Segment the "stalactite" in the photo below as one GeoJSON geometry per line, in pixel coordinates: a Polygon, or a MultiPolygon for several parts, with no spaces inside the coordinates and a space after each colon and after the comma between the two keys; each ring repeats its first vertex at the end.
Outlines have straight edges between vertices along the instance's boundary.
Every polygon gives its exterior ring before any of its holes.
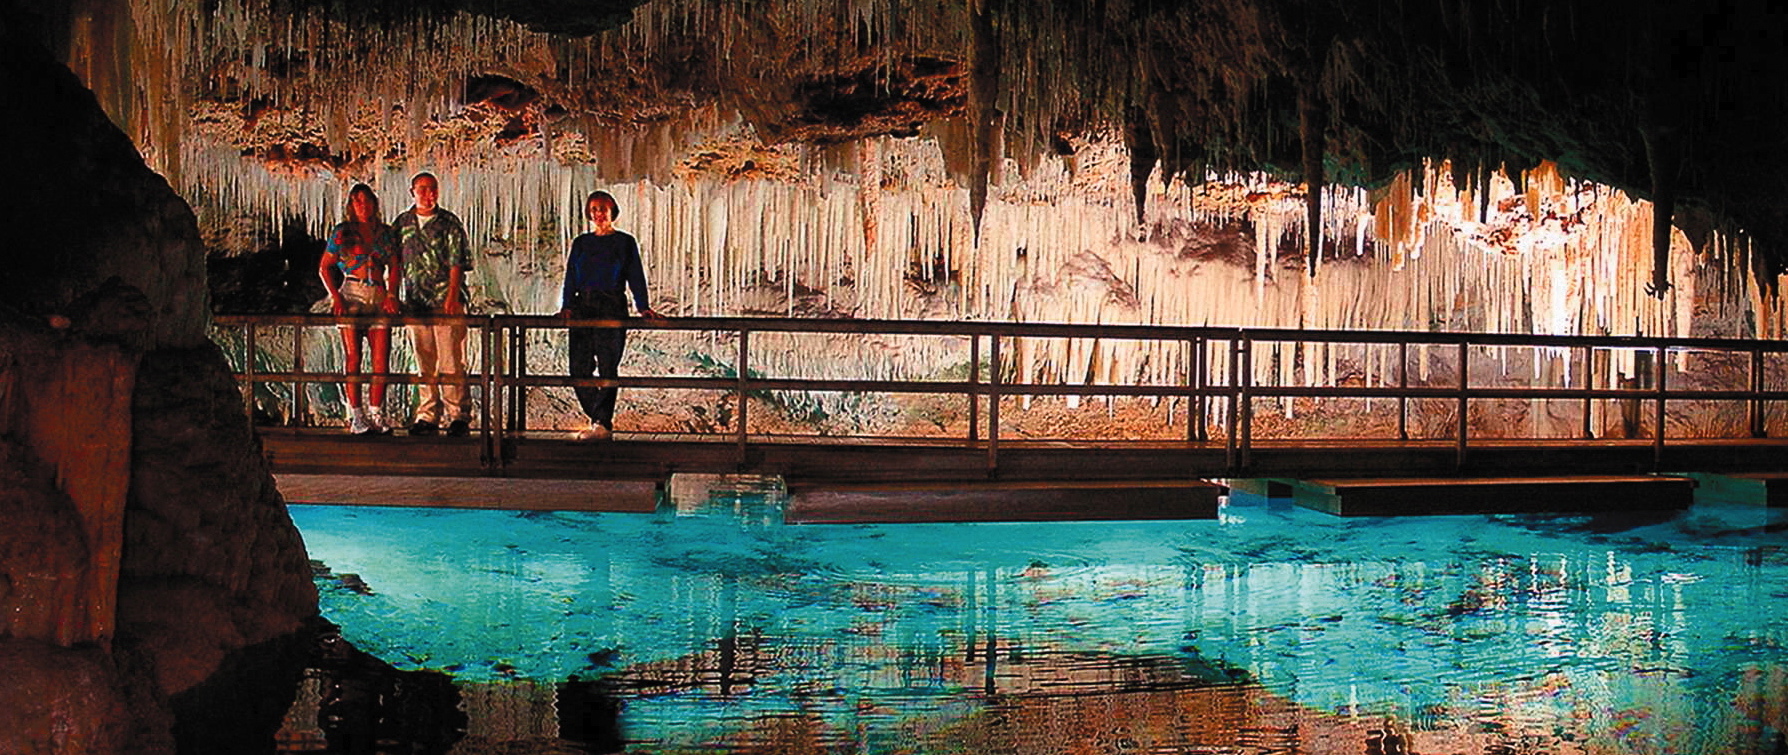
{"type": "Polygon", "coordinates": [[[1651,247],[1653,254],[1652,277],[1646,288],[1647,293],[1662,300],[1671,287],[1669,255],[1674,211],[1677,161],[1677,137],[1673,130],[1661,127],[1647,128],[1644,133],[1647,158],[1652,185],[1652,222],[1651,247]]]}
{"type": "MultiPolygon", "coordinates": [[[[568,92],[589,88],[588,63],[651,50],[664,39],[742,34],[728,9],[656,3],[641,7],[637,23],[598,39],[553,43],[510,23],[461,13],[429,25],[357,31],[312,13],[273,18],[262,4],[239,0],[194,4],[132,0],[130,27],[89,19],[79,69],[156,166],[188,197],[265,216],[278,228],[296,219],[317,236],[340,217],[343,188],[356,179],[373,183],[391,213],[403,208],[412,171],[434,168],[443,176],[443,205],[460,213],[481,248],[474,281],[485,296],[518,313],[554,311],[564,252],[581,231],[583,194],[602,187],[620,198],[623,226],[642,240],[654,289],[682,315],[837,314],[862,317],[1620,334],[1689,334],[1695,306],[1726,290],[1752,313],[1759,334],[1782,332],[1774,278],[1727,281],[1709,270],[1747,269],[1741,262],[1701,266],[1669,224],[1669,206],[1635,202],[1620,192],[1564,180],[1549,162],[1512,175],[1491,172],[1492,155],[1400,173],[1372,197],[1322,180],[1320,103],[1307,102],[1304,194],[1257,176],[1213,175],[1197,188],[1164,169],[1162,181],[1149,181],[1174,136],[1112,92],[1108,109],[1130,130],[1074,149],[1074,169],[1045,159],[1010,181],[997,178],[1007,124],[1048,108],[1035,88],[1000,92],[997,73],[1039,70],[1027,50],[1071,43],[995,25],[988,8],[975,4],[972,38],[955,25],[900,20],[886,0],[796,4],[792,23],[830,24],[833,17],[858,19],[863,45],[915,39],[975,55],[968,118],[927,124],[920,139],[877,138],[844,150],[842,166],[813,149],[798,158],[839,168],[791,179],[670,178],[666,166],[696,142],[750,134],[750,127],[714,108],[660,124],[621,124],[575,115],[544,130],[540,139],[477,155],[456,150],[452,128],[472,104],[461,102],[472,50],[497,50],[505,64],[563,73],[568,92]],[[339,164],[245,160],[229,141],[198,139],[178,82],[224,64],[241,73],[232,85],[293,113],[339,164]],[[1185,220],[1243,223],[1252,228],[1253,266],[1183,252],[1157,230],[1185,220]],[[1308,243],[1307,276],[1282,276],[1278,251],[1291,238],[1308,243]],[[1675,286],[1661,299],[1642,296],[1647,279],[1675,286]],[[128,54],[104,52],[117,35],[135,35],[128,54]],[[286,76],[265,75],[268,57],[282,58],[286,76]],[[1350,238],[1355,254],[1320,255],[1350,238]],[[316,99],[332,86],[343,96],[316,99]]],[[[1145,343],[1078,344],[1057,339],[1013,348],[1017,373],[1037,380],[1182,380],[1185,362],[1145,343]]],[[[1308,383],[1331,380],[1343,359],[1364,363],[1368,382],[1390,380],[1388,358],[1306,344],[1255,364],[1261,375],[1308,383]]],[[[864,343],[861,370],[923,376],[953,346],[908,345],[882,355],[864,343]]],[[[1414,365],[1428,378],[1426,351],[1414,365]]]]}
{"type": "Polygon", "coordinates": [[[972,44],[970,50],[969,112],[970,126],[973,131],[972,148],[972,163],[969,192],[974,238],[978,240],[987,199],[988,186],[993,177],[996,163],[1000,160],[998,137],[1000,126],[997,109],[1000,77],[1000,42],[994,25],[993,14],[986,0],[967,3],[972,44]]]}
{"type": "Polygon", "coordinates": [[[1306,271],[1310,279],[1316,277],[1320,263],[1324,236],[1322,218],[1323,192],[1325,184],[1323,166],[1327,117],[1315,77],[1307,74],[1301,83],[1298,94],[1298,110],[1303,169],[1306,191],[1308,257],[1306,271]]]}
{"type": "Polygon", "coordinates": [[[1136,221],[1140,226],[1144,221],[1147,204],[1149,179],[1159,160],[1159,150],[1153,135],[1153,130],[1140,109],[1131,108],[1125,134],[1125,141],[1129,148],[1129,180],[1136,221]]]}
{"type": "Polygon", "coordinates": [[[868,139],[859,144],[858,192],[860,210],[863,216],[862,235],[865,250],[873,250],[877,245],[877,230],[880,224],[879,201],[883,183],[882,168],[878,139],[868,139]]]}

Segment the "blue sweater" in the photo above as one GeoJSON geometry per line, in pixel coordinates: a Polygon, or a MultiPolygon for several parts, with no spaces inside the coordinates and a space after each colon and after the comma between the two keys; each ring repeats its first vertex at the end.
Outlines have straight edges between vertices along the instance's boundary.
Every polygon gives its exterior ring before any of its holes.
{"type": "Polygon", "coordinates": [[[584,233],[574,240],[568,257],[561,301],[561,307],[570,307],[580,294],[596,293],[615,294],[630,288],[637,311],[645,312],[650,309],[646,282],[638,244],[634,237],[622,231],[615,231],[607,235],[584,233]]]}

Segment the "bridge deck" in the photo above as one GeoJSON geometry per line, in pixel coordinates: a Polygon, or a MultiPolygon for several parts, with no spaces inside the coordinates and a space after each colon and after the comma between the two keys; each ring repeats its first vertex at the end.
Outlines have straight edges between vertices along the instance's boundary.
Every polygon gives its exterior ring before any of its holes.
{"type": "Polygon", "coordinates": [[[576,442],[565,433],[541,432],[503,438],[500,450],[476,435],[464,438],[356,437],[334,429],[261,428],[264,450],[275,472],[383,476],[492,477],[573,480],[660,480],[677,473],[778,475],[793,485],[809,482],[846,483],[909,481],[1151,481],[1240,477],[1309,478],[1625,475],[1658,472],[1769,473],[1788,467],[1788,439],[1672,439],[1660,452],[1650,440],[1475,440],[1462,461],[1452,440],[1397,441],[1393,440],[1256,441],[1241,459],[1219,442],[1077,441],[1002,440],[995,451],[957,439],[753,436],[745,447],[723,436],[620,433],[610,442],[576,442]]]}

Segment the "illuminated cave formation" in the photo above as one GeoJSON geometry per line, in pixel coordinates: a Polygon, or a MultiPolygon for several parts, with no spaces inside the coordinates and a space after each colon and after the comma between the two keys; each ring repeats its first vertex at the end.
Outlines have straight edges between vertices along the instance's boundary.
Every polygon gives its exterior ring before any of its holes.
{"type": "MultiPolygon", "coordinates": [[[[216,256],[245,253],[288,230],[315,236],[336,220],[346,186],[368,180],[395,212],[411,172],[430,168],[447,179],[442,203],[465,216],[482,250],[476,281],[486,310],[549,312],[580,197],[595,187],[616,192],[673,315],[755,314],[1636,334],[1780,335],[1785,325],[1776,297],[1788,231],[1788,155],[1776,133],[1788,114],[1782,56],[1788,25],[1767,1],[1538,3],[1243,0],[1156,2],[821,0],[611,0],[79,0],[5,9],[11,135],[33,147],[106,130],[66,115],[94,105],[71,77],[45,75],[16,40],[43,37],[167,185],[141,168],[114,133],[76,140],[65,163],[25,154],[33,201],[15,204],[6,339],[0,386],[56,366],[56,354],[115,349],[157,381],[134,397],[137,407],[199,416],[138,424],[177,457],[193,423],[236,456],[184,461],[228,470],[197,503],[178,492],[134,501],[123,538],[141,590],[120,600],[142,656],[48,648],[9,634],[0,652],[30,659],[31,689],[75,689],[83,698],[8,708],[13,732],[51,732],[51,716],[93,710],[88,739],[165,752],[189,711],[164,699],[194,688],[230,651],[288,628],[309,602],[295,544],[215,354],[204,349],[200,224],[216,256]],[[79,319],[95,292],[148,319],[119,334],[79,319]],[[215,636],[172,628],[184,605],[206,608],[215,636]],[[200,520],[217,553],[179,540],[200,520]],[[43,316],[77,314],[72,333],[46,331],[43,316]],[[243,618],[258,600],[287,613],[243,618]],[[102,287],[112,274],[142,295],[102,287]]],[[[4,512],[64,509],[90,489],[66,490],[55,443],[16,392],[0,391],[3,473],[43,497],[4,512]]],[[[1171,358],[1104,343],[1096,353],[1063,343],[1063,352],[1017,354],[1017,370],[1044,380],[1102,369],[1148,381],[1178,369],[1171,358]]],[[[923,354],[881,355],[876,369],[895,375],[932,368],[923,354]]],[[[81,518],[62,510],[8,531],[76,531],[81,518]]],[[[81,553],[45,556],[88,586],[81,553]]],[[[80,499],[123,517],[124,494],[80,499]]],[[[133,496],[171,478],[133,471],[133,496]]],[[[110,602],[60,594],[38,607],[110,602]]]]}
{"type": "MultiPolygon", "coordinates": [[[[824,316],[1655,335],[1773,335],[1782,331],[1773,246],[1785,197],[1780,153],[1737,125],[1782,116],[1784,98],[1757,89],[1775,62],[1759,46],[1781,27],[1759,2],[1704,18],[1658,2],[1510,8],[1475,3],[1241,2],[1108,3],[692,2],[577,4],[542,2],[175,2],[89,0],[70,14],[67,56],[145,153],[214,227],[244,218],[269,230],[303,226],[314,238],[335,221],[346,185],[369,180],[395,211],[417,169],[445,176],[444,203],[466,218],[483,252],[474,280],[485,311],[551,312],[581,196],[598,186],[621,196],[625,225],[647,248],[655,292],[672,314],[824,316]]],[[[1049,380],[1095,372],[1166,380],[1183,366],[1143,344],[1104,343],[1099,354],[1064,343],[1053,353],[1023,353],[1019,373],[1049,380]]],[[[857,358],[855,374],[923,375],[939,364],[914,353],[857,358]]]]}
{"type": "MultiPolygon", "coordinates": [[[[1182,220],[1243,220],[1256,231],[1255,303],[1211,305],[1220,276],[1171,277],[1173,291],[1138,291],[1137,312],[1111,312],[1113,321],[1426,328],[1327,312],[1352,284],[1325,284],[1326,298],[1279,286],[1295,317],[1260,293],[1283,261],[1319,278],[1323,261],[1371,252],[1400,269],[1406,260],[1474,247],[1522,253],[1521,283],[1435,280],[1371,286],[1435,290],[1434,302],[1464,295],[1504,310],[1531,286],[1542,300],[1588,257],[1607,267],[1583,315],[1492,313],[1483,326],[1538,332],[1681,333],[1694,296],[1676,292],[1699,262],[1746,272],[1773,293],[1788,167],[1759,124],[1780,122],[1785,107],[1771,50],[1784,26],[1763,2],[1737,2],[1705,16],[1670,4],[1610,2],[1565,7],[1337,2],[929,3],[830,1],[602,3],[394,0],[348,4],[316,2],[85,0],[70,13],[67,58],[158,169],[204,212],[252,213],[277,227],[295,217],[318,233],[334,220],[346,184],[368,179],[399,205],[408,174],[426,168],[449,174],[446,196],[482,237],[518,253],[507,262],[547,273],[579,227],[575,203],[593,186],[632,192],[629,220],[654,257],[654,275],[688,314],[742,314],[744,289],[769,278],[825,296],[829,311],[863,317],[1082,319],[1091,305],[1042,310],[1017,302],[1016,289],[1048,284],[1064,259],[1090,249],[1116,272],[1174,265],[1162,239],[1182,220]],[[1197,187],[1236,180],[1293,182],[1254,203],[1204,202],[1197,187]],[[908,269],[953,284],[944,301],[917,303],[907,289],[908,269]],[[1321,255],[1310,255],[1312,220],[1323,228],[1321,255]],[[1682,232],[1659,231],[1660,212],[1682,232]]],[[[490,274],[497,299],[514,311],[542,311],[544,293],[498,263],[490,274]]],[[[1760,329],[1776,332],[1774,307],[1763,307],[1760,329]]],[[[1409,321],[1429,316],[1419,307],[1393,309],[1409,321]]]]}

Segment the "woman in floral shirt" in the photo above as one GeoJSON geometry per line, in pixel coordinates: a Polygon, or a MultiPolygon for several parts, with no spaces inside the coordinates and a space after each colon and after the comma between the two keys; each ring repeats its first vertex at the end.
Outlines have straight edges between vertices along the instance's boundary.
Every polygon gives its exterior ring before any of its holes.
{"type": "MultiPolygon", "coordinates": [[[[332,313],[338,316],[393,315],[398,313],[397,289],[400,278],[400,262],[389,226],[383,222],[377,197],[369,186],[357,183],[350,191],[345,213],[347,219],[333,228],[318,267],[320,276],[328,292],[332,313]]],[[[349,432],[362,435],[390,434],[383,412],[390,345],[390,326],[381,323],[363,327],[356,321],[344,321],[338,325],[346,353],[344,394],[349,408],[349,432]],[[375,373],[369,390],[370,405],[362,409],[359,377],[362,358],[362,335],[371,347],[371,370],[375,373]]]]}

